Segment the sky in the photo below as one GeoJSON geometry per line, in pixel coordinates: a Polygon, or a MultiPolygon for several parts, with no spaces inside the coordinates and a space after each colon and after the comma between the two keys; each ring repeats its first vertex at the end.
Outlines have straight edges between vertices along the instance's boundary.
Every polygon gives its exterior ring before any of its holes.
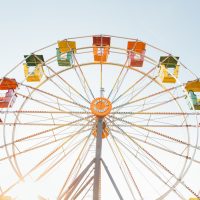
{"type": "Polygon", "coordinates": [[[199,23],[200,17],[200,0],[170,0],[166,1],[162,0],[108,0],[78,0],[57,0],[36,0],[32,1],[28,0],[8,0],[6,1],[0,0],[0,77],[2,77],[13,67],[23,59],[23,55],[34,51],[42,47],[55,42],[64,38],[97,34],[106,34],[113,35],[136,38],[145,41],[180,57],[181,61],[199,77],[200,75],[200,61],[199,57],[200,35],[200,27],[199,23]]]}
{"type": "Polygon", "coordinates": [[[6,1],[0,0],[0,15],[1,33],[0,42],[1,62],[2,74],[19,61],[23,52],[29,52],[63,38],[67,37],[92,34],[110,34],[138,38],[153,44],[175,54],[179,55],[185,64],[192,67],[193,71],[199,73],[199,67],[198,51],[200,44],[199,36],[200,32],[200,26],[198,25],[200,2],[197,0],[188,1],[184,0],[170,0],[166,1],[162,0],[144,0],[140,1],[132,0],[124,0],[123,2],[119,0],[103,0],[99,1],[95,0],[73,1],[63,0],[56,1],[50,0],[36,1],[27,1],[23,0],[15,1],[10,0],[6,1]]]}

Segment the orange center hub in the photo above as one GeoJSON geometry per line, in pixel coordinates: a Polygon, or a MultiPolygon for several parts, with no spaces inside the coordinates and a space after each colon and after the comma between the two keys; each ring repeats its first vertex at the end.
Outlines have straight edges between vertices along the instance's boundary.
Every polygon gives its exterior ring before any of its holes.
{"type": "Polygon", "coordinates": [[[92,114],[93,114],[97,117],[104,117],[108,115],[111,111],[112,110],[112,106],[111,102],[107,99],[103,97],[101,97],[94,99],[91,103],[90,107],[92,114]]]}

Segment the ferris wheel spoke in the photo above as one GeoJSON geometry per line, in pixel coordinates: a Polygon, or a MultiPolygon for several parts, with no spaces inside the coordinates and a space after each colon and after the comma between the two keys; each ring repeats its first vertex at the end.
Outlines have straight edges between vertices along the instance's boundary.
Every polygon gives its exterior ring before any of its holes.
{"type": "MultiPolygon", "coordinates": [[[[80,104],[73,101],[67,100],[67,99],[54,94],[43,90],[38,88],[34,88],[34,87],[22,84],[24,86],[28,88],[33,89],[33,90],[41,93],[54,98],[68,103],[71,104],[75,105],[76,106],[80,107],[84,109],[89,109],[89,108],[85,106],[80,104]]],[[[24,96],[28,98],[33,98],[25,95],[24,95],[24,96]]]]}
{"type": "Polygon", "coordinates": [[[139,112],[151,110],[151,109],[160,107],[161,106],[165,105],[174,101],[177,100],[184,98],[185,98],[185,95],[181,95],[183,96],[178,96],[163,102],[161,102],[155,105],[151,106],[150,107],[139,110],[139,112]]]}
{"type": "MultiPolygon", "coordinates": [[[[200,127],[200,125],[197,126],[192,124],[186,125],[149,125],[151,124],[143,125],[142,124],[139,126],[154,128],[195,128],[200,127]]],[[[125,127],[130,127],[130,125],[118,124],[118,126],[125,127]]],[[[113,126],[112,124],[111,126],[113,126]]]]}
{"type": "MultiPolygon", "coordinates": [[[[54,85],[56,85],[59,91],[63,92],[69,99],[71,99],[74,105],[78,106],[78,109],[80,106],[80,109],[84,110],[82,111],[88,110],[88,107],[84,106],[85,105],[79,104],[77,103],[73,97],[72,99],[72,95],[67,93],[65,89],[62,88],[56,83],[55,82],[56,81],[50,80],[53,84],[54,83],[54,85]]],[[[65,106],[60,103],[60,104],[62,107],[65,106]]],[[[66,98],[62,98],[62,100],[64,99],[66,98]]]]}
{"type": "MultiPolygon", "coordinates": [[[[170,189],[174,188],[173,189],[172,191],[175,192],[175,193],[180,199],[185,200],[186,200],[182,194],[180,194],[180,193],[175,187],[170,185],[168,180],[164,180],[158,173],[159,172],[153,169],[144,161],[136,154],[133,153],[130,149],[130,147],[127,147],[123,142],[122,144],[121,140],[118,140],[118,141],[122,147],[126,149],[131,155],[135,157],[136,160],[138,160],[138,162],[142,164],[148,171],[160,181],[170,189]]],[[[160,195],[159,191],[156,190],[156,188],[153,188],[153,184],[149,182],[149,179],[145,179],[150,186],[151,187],[156,191],[156,193],[160,195]]],[[[137,150],[136,151],[137,153],[137,150]]]]}
{"type": "Polygon", "coordinates": [[[141,200],[142,200],[144,199],[142,195],[141,190],[139,188],[138,184],[136,182],[135,178],[134,178],[132,173],[124,157],[122,152],[119,147],[116,141],[115,140],[115,139],[111,133],[111,136],[116,147],[120,156],[121,156],[123,162],[126,168],[128,173],[131,178],[133,185],[134,183],[134,187],[135,187],[138,194],[141,200]]]}
{"type": "Polygon", "coordinates": [[[138,89],[138,92],[136,89],[137,93],[128,100],[131,101],[135,98],[140,94],[148,87],[153,83],[154,83],[154,79],[151,79],[147,84],[138,89]]]}
{"type": "MultiPolygon", "coordinates": [[[[77,131],[76,130],[76,134],[73,134],[71,138],[68,140],[72,140],[70,139],[76,136],[79,135],[80,135],[80,130],[81,130],[83,134],[84,130],[84,128],[88,125],[86,124],[82,127],[80,127],[82,128],[77,131]]],[[[14,145],[15,147],[13,150],[12,148],[13,152],[13,156],[14,155],[16,154],[15,149],[16,148],[19,152],[20,152],[17,147],[15,143],[14,145]]],[[[12,157],[14,158],[14,162],[17,167],[17,169],[19,169],[18,166],[18,164],[16,160],[16,156],[12,157]]],[[[53,130],[52,133],[53,133],[51,137],[55,140],[54,141],[56,140],[56,137],[53,130]]],[[[62,147],[63,153],[64,151],[64,147],[62,147]]],[[[67,143],[69,141],[66,141],[66,145],[67,143]]],[[[30,147],[28,148],[33,148],[31,147],[30,147]]]]}
{"type": "MultiPolygon", "coordinates": [[[[157,119],[154,115],[150,114],[149,115],[147,119],[146,116],[141,114],[141,116],[137,114],[135,115],[134,116],[134,123],[139,123],[144,122],[141,125],[147,126],[150,125],[150,121],[153,122],[154,125],[152,126],[156,125],[154,126],[165,125],[177,125],[177,124],[165,122],[163,122],[163,119],[175,118],[176,117],[181,116],[179,115],[164,115],[164,117],[157,117],[157,119]],[[162,120],[162,121],[158,121],[161,120],[162,120]]],[[[133,120],[132,116],[134,115],[129,113],[128,114],[124,114],[121,116],[119,116],[120,119],[124,119],[131,118],[129,119],[133,120]]],[[[182,123],[181,125],[183,125],[182,123]]]]}
{"type": "Polygon", "coordinates": [[[127,178],[125,173],[122,169],[119,159],[115,152],[115,151],[110,142],[108,138],[107,137],[107,141],[114,157],[118,166],[118,168],[119,168],[122,175],[125,181],[131,195],[134,200],[136,200],[136,199],[131,186],[130,185],[128,181],[128,178],[127,178]]]}
{"type": "MultiPolygon", "coordinates": [[[[160,132],[153,130],[152,130],[148,128],[143,127],[143,125],[138,125],[130,122],[126,120],[124,120],[111,116],[109,117],[119,121],[123,122],[131,126],[136,127],[140,129],[144,130],[148,132],[150,132],[161,137],[166,138],[170,140],[178,143],[181,144],[185,145],[190,147],[197,148],[197,147],[186,142],[176,138],[160,132]]],[[[115,125],[116,125],[113,121],[109,120],[109,121],[115,125]]],[[[117,126],[118,128],[120,127],[118,126],[117,126]]]]}
{"type": "MultiPolygon", "coordinates": [[[[58,196],[58,200],[59,199],[64,195],[63,192],[65,189],[69,181],[72,176],[72,175],[78,164],[78,162],[82,159],[80,159],[83,154],[84,151],[88,142],[89,142],[90,135],[89,135],[85,143],[81,149],[78,155],[76,160],[74,162],[71,169],[70,170],[68,175],[62,186],[62,187],[59,192],[58,196]]],[[[91,146],[94,141],[94,139],[89,146],[89,148],[84,157],[83,160],[84,161],[88,153],[91,146]]],[[[76,178],[78,173],[79,173],[82,166],[80,164],[76,173],[76,177],[75,175],[76,178]]]]}
{"type": "Polygon", "coordinates": [[[64,142],[60,145],[60,146],[56,148],[52,151],[38,163],[25,174],[18,180],[5,190],[3,191],[2,195],[4,195],[8,192],[14,187],[18,184],[19,184],[21,180],[22,180],[28,176],[39,167],[56,152],[63,147],[66,141],[64,142]]]}
{"type": "Polygon", "coordinates": [[[47,103],[45,102],[47,101],[43,102],[40,100],[32,97],[26,96],[28,95],[20,94],[18,91],[17,95],[30,100],[42,105],[49,107],[49,108],[54,109],[60,111],[60,110],[63,111],[65,110],[61,110],[59,106],[59,105],[58,103],[58,107],[53,106],[47,103]]]}
{"type": "MultiPolygon", "coordinates": [[[[134,116],[134,121],[130,122],[133,123],[134,123],[140,126],[147,127],[158,127],[175,128],[185,128],[183,127],[190,128],[196,128],[200,126],[200,125],[196,124],[188,124],[184,119],[184,122],[182,123],[179,122],[178,124],[177,122],[171,123],[174,121],[170,119],[173,118],[173,119],[178,116],[176,115],[167,115],[164,117],[156,118],[152,118],[151,116],[148,118],[138,117],[134,116]],[[170,120],[171,120],[170,123],[165,121],[164,123],[163,119],[170,120]]],[[[126,115],[122,117],[120,117],[121,120],[130,117],[131,115],[128,116],[126,115]]],[[[127,125],[121,124],[120,125],[125,127],[127,125]]],[[[129,119],[133,120],[132,118],[129,119]]],[[[180,120],[182,119],[177,118],[180,120]]]]}
{"type": "Polygon", "coordinates": [[[188,186],[183,182],[182,181],[182,176],[181,178],[176,176],[170,169],[163,164],[156,158],[144,148],[136,142],[137,141],[132,140],[142,151],[152,159],[162,168],[175,179],[176,179],[177,183],[182,185],[183,186],[190,192],[194,195],[196,196],[194,197],[200,198],[200,196],[197,195],[199,194],[197,194],[188,186]]]}
{"type": "MultiPolygon", "coordinates": [[[[9,123],[4,123],[4,125],[11,126],[15,125],[28,126],[57,126],[61,127],[68,126],[64,123],[36,123],[32,122],[28,123],[11,123],[7,122],[9,123]]],[[[72,126],[82,126],[85,124],[71,124],[73,125],[69,125],[72,126]]],[[[91,125],[93,124],[89,125],[87,126],[93,126],[91,125]]]]}
{"type": "MultiPolygon", "coordinates": [[[[32,97],[28,97],[25,95],[17,93],[18,95],[24,97],[22,98],[27,98],[32,101],[36,102],[38,104],[46,106],[44,107],[49,107],[49,108],[63,112],[65,112],[65,111],[70,109],[65,108],[65,110],[64,110],[60,108],[60,104],[58,102],[58,106],[56,107],[50,104],[53,104],[46,101],[45,102],[38,99],[32,97]]],[[[71,112],[71,116],[72,115],[77,117],[80,118],[79,114],[74,114],[76,113],[71,112]]],[[[69,115],[70,113],[70,112],[68,113],[69,115]]],[[[19,111],[18,113],[20,113],[19,111]]]]}
{"type": "MultiPolygon", "coordinates": [[[[165,122],[163,122],[164,119],[169,120],[167,119],[174,118],[172,119],[180,117],[179,118],[183,116],[185,119],[187,116],[194,115],[199,115],[198,113],[194,113],[176,112],[144,112],[140,111],[142,112],[115,112],[111,113],[111,116],[119,115],[117,116],[121,119],[126,119],[131,117],[132,120],[134,115],[134,123],[139,123],[147,121],[147,123],[140,124],[144,126],[155,127],[177,127],[197,127],[200,125],[194,124],[188,124],[185,120],[181,123],[177,124],[165,122]],[[155,123],[151,125],[150,125],[150,121],[155,123]],[[162,116],[160,117],[154,117],[156,116],[162,116]],[[147,119],[146,116],[149,116],[147,119]],[[144,116],[145,117],[140,117],[142,116],[144,116]],[[138,119],[137,121],[135,120],[138,119]],[[138,115],[139,117],[137,117],[138,115]],[[160,120],[162,121],[159,121],[160,120]]],[[[121,124],[123,125],[121,126],[127,126],[125,125],[121,124]]],[[[173,121],[175,120],[171,120],[169,121],[173,121]]]]}
{"type": "MultiPolygon", "coordinates": [[[[67,125],[66,126],[70,125],[72,127],[85,125],[82,123],[79,122],[85,121],[88,121],[88,117],[92,115],[82,116],[84,117],[79,117],[79,121],[76,123],[69,124],[73,121],[72,120],[71,116],[68,117],[64,116],[59,117],[55,118],[55,117],[42,118],[41,116],[29,115],[26,114],[25,116],[37,117],[40,119],[25,122],[23,123],[18,120],[20,122],[5,122],[2,124],[0,124],[0,126],[11,126],[15,125],[22,126],[63,126],[67,125]],[[82,118],[82,121],[81,120],[82,118]]],[[[91,124],[88,124],[88,126],[93,126],[92,122],[91,120],[91,124]]]]}
{"type": "MultiPolygon", "coordinates": [[[[89,151],[90,151],[93,144],[94,144],[95,138],[93,138],[88,147],[87,146],[87,150],[85,147],[85,152],[83,152],[82,151],[81,156],[83,156],[82,159],[80,159],[81,157],[78,159],[83,161],[80,163],[79,161],[79,165],[76,166],[75,164],[74,170],[76,169],[76,171],[74,171],[74,176],[75,177],[77,177],[80,172],[81,168],[82,168],[83,164],[86,160],[87,156],[89,155],[89,151]]],[[[89,136],[90,138],[91,134],[91,132],[89,136]]]]}
{"type": "Polygon", "coordinates": [[[92,112],[73,111],[61,111],[63,110],[58,111],[52,110],[53,111],[49,110],[41,110],[43,111],[39,110],[15,110],[11,111],[7,110],[8,111],[0,111],[0,113],[7,114],[16,113],[31,114],[36,114],[34,113],[39,114],[67,114],[65,115],[70,114],[78,114],[80,115],[89,114],[92,112]]]}
{"type": "MultiPolygon", "coordinates": [[[[46,146],[50,146],[51,144],[55,144],[55,143],[60,141],[64,139],[66,139],[72,136],[70,135],[68,136],[64,136],[66,137],[59,138],[53,141],[48,142],[32,147],[16,153],[2,158],[0,158],[0,162],[1,161],[11,158],[27,153],[30,153],[28,152],[33,151],[41,148],[46,146]]],[[[14,145],[12,143],[9,143],[4,146],[14,145]]]]}
{"type": "MultiPolygon", "coordinates": [[[[17,122],[12,123],[15,124],[15,123],[21,125],[19,124],[30,125],[36,124],[38,123],[39,125],[46,122],[47,124],[52,125],[58,125],[58,123],[67,123],[71,121],[72,119],[72,117],[76,117],[80,119],[85,117],[89,116],[90,112],[69,111],[50,111],[52,110],[47,111],[43,110],[44,111],[36,110],[19,110],[15,111],[5,111],[5,114],[14,114],[16,117],[16,114],[18,114],[18,118],[17,122]],[[26,117],[30,117],[37,118],[37,120],[30,121],[25,123],[21,123],[21,122],[19,119],[19,115],[20,113],[20,118],[26,117]],[[31,124],[32,122],[33,124],[31,124]]],[[[1,124],[0,125],[0,126],[7,125],[11,124],[9,122],[5,122],[1,124]]],[[[77,123],[76,125],[78,125],[77,123]]]]}
{"type": "Polygon", "coordinates": [[[93,99],[95,99],[95,97],[91,89],[85,76],[82,70],[80,65],[79,64],[77,59],[74,53],[73,52],[73,57],[77,65],[78,69],[77,71],[76,67],[72,67],[75,71],[75,72],[77,75],[80,82],[82,86],[84,91],[85,91],[86,95],[88,98],[88,99],[90,103],[90,99],[88,94],[86,90],[86,87],[89,91],[89,92],[93,99]],[[79,73],[80,71],[80,75],[79,73]]]}
{"type": "MultiPolygon", "coordinates": [[[[12,143],[8,143],[2,146],[0,146],[0,148],[2,148],[8,145],[12,145],[13,143],[15,144],[19,142],[26,141],[24,140],[32,139],[32,138],[40,136],[49,132],[51,132],[61,128],[69,126],[74,123],[78,122],[82,120],[85,120],[83,119],[79,120],[81,119],[77,120],[76,120],[67,124],[60,126],[55,127],[50,129],[48,129],[38,132],[32,134],[21,138],[15,139],[17,140],[10,142],[12,143]]],[[[88,119],[92,117],[90,116],[86,118],[88,118],[88,119]]],[[[88,124],[90,122],[89,120],[88,124]]]]}
{"type": "Polygon", "coordinates": [[[74,144],[74,146],[72,146],[70,149],[69,147],[66,147],[64,151],[64,153],[62,152],[60,153],[60,155],[57,156],[60,157],[61,157],[56,160],[57,160],[51,163],[47,169],[44,170],[43,172],[38,176],[38,178],[35,180],[38,181],[48,175],[47,174],[49,174],[53,169],[56,168],[60,163],[63,162],[64,160],[67,159],[67,156],[72,153],[77,149],[77,147],[79,147],[83,142],[86,141],[88,137],[87,136],[83,138],[81,138],[81,140],[79,140],[79,142],[76,143],[76,144],[74,144]],[[62,156],[60,157],[61,154],[62,156]],[[66,152],[66,150],[68,151],[66,152]],[[64,154],[63,156],[62,154],[64,154]]]}
{"type": "MultiPolygon", "coordinates": [[[[53,106],[41,101],[41,100],[33,98],[34,97],[27,97],[26,95],[20,94],[18,92],[18,95],[22,96],[24,98],[29,98],[30,100],[42,105],[46,106],[52,109],[57,110],[61,112],[65,112],[65,110],[64,110],[59,107],[57,107],[53,106]]],[[[75,114],[72,112],[71,115],[80,119],[82,118],[79,113],[75,114]]]]}
{"type": "MultiPolygon", "coordinates": [[[[53,82],[55,86],[56,85],[59,91],[60,89],[61,93],[62,91],[64,95],[65,94],[68,98],[72,100],[73,104],[77,105],[76,100],[75,102],[74,98],[70,97],[73,95],[67,93],[64,88],[63,90],[57,83],[54,82],[56,81],[51,80],[52,84],[53,82]]],[[[85,110],[84,106],[82,104],[80,108],[83,108],[81,109],[85,110]]],[[[63,101],[63,98],[62,99],[63,101]]]]}
{"type": "MultiPolygon", "coordinates": [[[[157,143],[160,145],[162,146],[159,146],[151,143],[147,141],[147,139],[146,135],[143,134],[143,132],[139,132],[143,135],[141,136],[144,137],[144,139],[141,139],[137,137],[132,136],[131,132],[130,134],[129,134],[123,130],[121,126],[119,126],[113,122],[113,123],[118,130],[119,131],[115,130],[114,131],[121,134],[122,134],[127,137],[127,140],[131,141],[136,140],[143,143],[147,144],[147,143],[155,147],[159,147],[158,148],[160,147],[161,150],[165,150],[169,152],[167,153],[172,152],[173,154],[173,151],[169,149],[166,149],[166,147],[160,143],[155,140],[156,139],[158,138],[155,138],[148,136],[148,139],[157,143]]],[[[136,135],[138,134],[135,134],[139,131],[135,130],[134,133],[134,135],[136,135]]],[[[188,156],[184,157],[187,158],[188,158],[188,156]]],[[[176,155],[177,155],[176,151],[175,154],[176,155]]],[[[140,136],[142,135],[138,135],[139,136],[140,136]]],[[[187,149],[187,146],[186,147],[187,149]]]]}
{"type": "MultiPolygon", "coordinates": [[[[128,136],[129,137],[133,139],[148,145],[154,147],[163,151],[165,151],[174,155],[182,157],[186,159],[191,160],[197,163],[198,164],[200,164],[200,161],[193,158],[188,155],[184,155],[181,153],[177,153],[177,152],[172,150],[161,143],[157,141],[158,139],[162,141],[164,139],[158,138],[151,137],[148,135],[150,134],[146,135],[141,131],[141,132],[135,129],[134,130],[134,135],[140,137],[134,137],[132,133],[126,133],[128,136]],[[155,143],[148,142],[149,139],[155,143]],[[138,135],[136,134],[137,132],[142,134],[138,135]],[[145,139],[141,139],[142,136],[145,139]],[[157,143],[158,145],[154,144],[157,143]]],[[[111,129],[109,124],[110,131],[111,130],[112,130],[120,134],[123,132],[121,131],[119,131],[123,126],[118,125],[114,124],[113,127],[117,127],[118,131],[112,128],[111,129]]],[[[185,148],[191,147],[196,148],[196,147],[190,144],[189,144],[185,146],[187,147],[185,148]]],[[[198,151],[200,148],[198,147],[197,148],[198,151]]],[[[177,146],[176,147],[177,149],[177,146]]]]}
{"type": "MultiPolygon", "coordinates": [[[[138,123],[142,122],[141,126],[142,125],[145,127],[172,127],[179,128],[177,127],[196,128],[200,126],[200,125],[196,124],[188,124],[188,123],[185,118],[191,115],[199,115],[199,113],[194,113],[188,112],[190,113],[182,112],[115,112],[113,114],[115,115],[119,115],[121,120],[122,119],[126,119],[126,118],[134,116],[134,119],[139,119],[137,120],[138,121],[134,120],[134,123],[138,123]],[[181,123],[175,124],[173,123],[163,122],[164,119],[168,120],[170,118],[180,117],[183,116],[184,118],[183,122],[181,123]],[[148,119],[146,118],[136,117],[137,115],[142,116],[149,115],[148,119]],[[150,124],[149,121],[154,122],[154,124],[150,124]],[[157,114],[157,116],[161,115],[161,117],[155,117],[157,114]],[[147,122],[145,125],[143,122],[144,122],[147,121],[147,122]],[[160,121],[157,120],[162,120],[160,121]],[[121,117],[120,115],[122,115],[121,117]],[[140,119],[142,120],[139,120],[140,119]]],[[[123,127],[127,126],[129,125],[124,125],[122,124],[123,127]]],[[[169,120],[172,122],[175,120],[169,120]]],[[[181,121],[181,118],[180,119],[181,121]]]]}
{"type": "Polygon", "coordinates": [[[177,181],[177,184],[181,184],[183,186],[190,192],[194,195],[196,196],[194,197],[200,198],[192,189],[183,182],[182,182],[180,178],[176,177],[176,175],[164,165],[150,153],[140,145],[134,140],[132,140],[120,127],[120,129],[122,132],[124,134],[131,139],[132,142],[147,155],[154,161],[162,168],[177,181]]]}
{"type": "MultiPolygon", "coordinates": [[[[125,106],[136,103],[141,101],[146,100],[148,99],[164,93],[169,92],[172,90],[176,89],[182,86],[180,86],[179,84],[179,86],[168,88],[152,94],[146,96],[132,101],[128,101],[127,103],[124,103],[115,107],[113,107],[113,110],[117,109],[121,108],[120,109],[125,106]]],[[[115,111],[118,112],[120,111],[115,111]]]]}
{"type": "MultiPolygon", "coordinates": [[[[147,159],[150,160],[152,159],[152,163],[154,161],[156,164],[157,162],[157,165],[164,169],[164,170],[174,178],[176,179],[177,183],[178,184],[175,184],[172,188],[172,186],[170,186],[168,187],[172,190],[173,187],[173,190],[174,190],[176,186],[175,185],[179,184],[180,182],[182,185],[181,179],[176,177],[171,171],[158,160],[151,154],[140,145],[134,140],[133,140],[129,137],[128,136],[122,129],[118,127],[121,132],[122,133],[128,137],[137,147],[143,151],[146,155],[145,158],[146,156],[150,157],[147,159]]],[[[192,191],[189,190],[190,188],[188,186],[184,187],[188,190],[196,196],[198,197],[196,193],[192,191]]],[[[169,181],[164,181],[165,184],[170,181],[168,180],[169,181]]],[[[137,154],[139,153],[140,154],[138,150],[136,150],[137,154]]],[[[134,156],[137,158],[138,160],[138,156],[134,156]]],[[[156,173],[154,172],[154,174],[158,174],[156,173]]],[[[151,169],[150,167],[149,169],[151,169]]]]}
{"type": "MultiPolygon", "coordinates": [[[[115,99],[112,101],[113,104],[118,101],[118,100],[122,98],[131,90],[137,85],[148,75],[156,69],[156,67],[153,67],[153,68],[148,71],[148,72],[143,74],[143,76],[139,79],[126,90],[115,99]]],[[[136,96],[132,97],[129,101],[130,101],[136,96]]]]}
{"type": "MultiPolygon", "coordinates": [[[[90,135],[88,136],[88,135],[83,138],[81,138],[79,142],[77,142],[78,144],[78,146],[77,145],[77,144],[72,144],[76,146],[74,147],[77,147],[82,143],[85,141],[84,145],[83,146],[84,148],[83,149],[85,148],[86,144],[87,144],[90,137],[90,135]]],[[[91,129],[88,129],[84,130],[87,126],[87,124],[85,124],[82,128],[77,131],[76,132],[72,137],[80,135],[80,133],[82,134],[84,133],[91,129]]],[[[75,150],[75,148],[73,148],[69,151],[68,152],[67,154],[66,151],[67,149],[68,151],[69,147],[65,147],[65,150],[63,147],[63,151],[65,151],[60,153],[65,155],[64,156],[68,155],[69,153],[75,150]]],[[[38,180],[47,173],[50,172],[48,171],[50,170],[56,166],[54,165],[52,167],[48,168],[50,169],[48,170],[45,170],[44,174],[43,172],[41,176],[39,176],[38,180]]]]}
{"type": "MultiPolygon", "coordinates": [[[[153,138],[152,137],[148,137],[151,141],[155,142],[155,143],[149,142],[149,141],[145,139],[141,139],[138,137],[132,136],[132,134],[126,132],[127,135],[134,140],[135,140],[142,143],[146,144],[152,147],[166,152],[170,154],[172,154],[176,156],[181,157],[185,159],[192,160],[192,161],[198,163],[196,164],[200,164],[200,160],[197,160],[189,156],[185,155],[182,154],[170,149],[171,148],[167,147],[161,143],[157,141],[153,138]],[[155,144],[156,142],[158,144],[155,144]]],[[[110,130],[115,132],[119,134],[120,134],[122,133],[118,130],[110,129],[110,130]]]]}
{"type": "Polygon", "coordinates": [[[136,124],[130,122],[126,120],[119,119],[119,118],[109,116],[112,118],[116,120],[118,120],[130,125],[131,126],[136,127],[140,129],[144,130],[148,132],[150,132],[156,135],[169,139],[176,142],[177,143],[178,143],[192,147],[196,148],[196,147],[186,142],[181,140],[165,134],[161,133],[157,131],[152,130],[148,128],[146,128],[142,126],[140,126],[136,124]]]}
{"type": "MultiPolygon", "coordinates": [[[[64,79],[56,72],[50,67],[48,65],[48,69],[54,73],[59,79],[71,89],[73,90],[71,91],[73,91],[86,102],[89,103],[91,102],[87,99],[80,93],[70,84],[64,79]]],[[[55,82],[54,83],[55,85],[55,82]]]]}
{"type": "Polygon", "coordinates": [[[82,127],[77,133],[77,134],[74,135],[69,138],[68,138],[63,142],[47,155],[42,159],[33,167],[27,172],[22,176],[24,177],[20,177],[20,179],[18,180],[5,190],[2,193],[2,195],[4,195],[8,192],[14,187],[22,180],[28,176],[33,172],[39,167],[54,154],[60,150],[66,143],[73,139],[73,137],[75,137],[78,133],[82,133],[80,132],[86,127],[82,127]]]}
{"type": "Polygon", "coordinates": [[[142,112],[112,112],[109,114],[115,114],[130,115],[128,116],[135,115],[165,115],[163,116],[168,115],[166,116],[170,115],[174,115],[172,117],[174,116],[181,115],[186,115],[184,116],[193,115],[200,115],[200,113],[198,112],[194,113],[196,112],[144,112],[140,111],[142,112]]]}
{"type": "Polygon", "coordinates": [[[48,132],[51,132],[57,129],[62,128],[60,127],[55,127],[57,128],[49,129],[48,129],[44,131],[35,133],[31,135],[21,138],[17,139],[12,142],[8,143],[5,144],[0,146],[0,148],[8,147],[8,146],[21,142],[31,138],[32,139],[35,137],[42,135],[48,132]]]}
{"type": "Polygon", "coordinates": [[[119,72],[118,77],[117,77],[115,82],[108,96],[108,99],[111,98],[112,93],[114,93],[113,101],[118,92],[127,74],[129,70],[129,68],[126,68],[127,63],[128,61],[128,57],[127,57],[125,62],[123,66],[122,67],[121,71],[119,72]],[[126,70],[123,75],[123,72],[125,68],[126,70]]]}

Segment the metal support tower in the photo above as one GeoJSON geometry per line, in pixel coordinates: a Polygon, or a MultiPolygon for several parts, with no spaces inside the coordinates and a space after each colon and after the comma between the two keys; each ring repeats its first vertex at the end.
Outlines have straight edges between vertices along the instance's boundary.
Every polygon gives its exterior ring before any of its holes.
{"type": "Polygon", "coordinates": [[[96,148],[95,165],[94,177],[93,194],[93,200],[98,200],[100,199],[101,191],[100,192],[101,186],[101,160],[102,144],[102,140],[103,124],[103,118],[98,118],[97,131],[96,144],[96,148]]]}

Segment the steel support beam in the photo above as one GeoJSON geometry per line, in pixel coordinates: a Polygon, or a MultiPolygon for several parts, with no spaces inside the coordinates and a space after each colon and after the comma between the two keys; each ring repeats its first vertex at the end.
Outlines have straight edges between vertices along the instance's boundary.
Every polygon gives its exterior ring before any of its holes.
{"type": "Polygon", "coordinates": [[[80,174],[71,184],[65,192],[63,193],[59,199],[62,199],[64,195],[64,200],[68,200],[72,194],[79,184],[80,182],[91,167],[93,165],[94,161],[93,159],[88,165],[80,174]]]}
{"type": "Polygon", "coordinates": [[[103,124],[103,118],[98,118],[97,127],[97,132],[96,143],[96,147],[95,164],[94,178],[93,193],[93,200],[98,200],[100,199],[101,191],[100,192],[101,186],[101,160],[102,144],[102,140],[103,124]]]}
{"type": "Polygon", "coordinates": [[[112,184],[120,200],[124,200],[115,182],[107,166],[103,160],[102,161],[103,165],[106,172],[109,177],[112,184]]]}

